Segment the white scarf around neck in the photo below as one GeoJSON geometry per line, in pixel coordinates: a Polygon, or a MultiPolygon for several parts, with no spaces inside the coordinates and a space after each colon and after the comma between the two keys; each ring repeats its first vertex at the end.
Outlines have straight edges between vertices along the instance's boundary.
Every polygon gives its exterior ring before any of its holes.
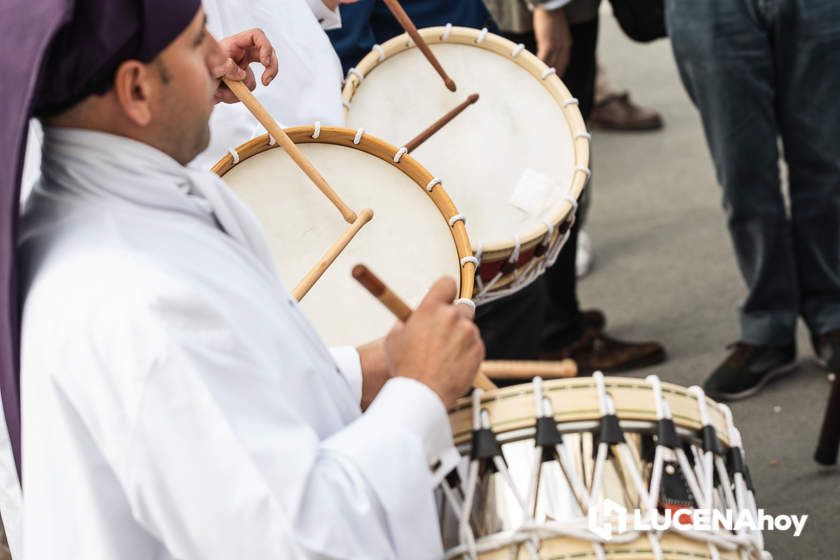
{"type": "Polygon", "coordinates": [[[217,223],[222,230],[248,250],[275,275],[275,263],[259,220],[215,173],[181,165],[164,153],[146,144],[124,137],[96,131],[59,127],[45,127],[43,154],[41,167],[43,180],[68,190],[82,197],[115,198],[137,205],[178,211],[217,223]]]}

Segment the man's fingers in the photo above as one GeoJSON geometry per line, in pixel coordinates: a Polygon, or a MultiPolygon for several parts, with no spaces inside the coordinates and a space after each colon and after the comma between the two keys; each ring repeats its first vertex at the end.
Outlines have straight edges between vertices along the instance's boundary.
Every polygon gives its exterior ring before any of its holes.
{"type": "Polygon", "coordinates": [[[431,287],[421,303],[421,306],[428,303],[434,304],[443,303],[448,304],[453,302],[457,294],[457,287],[455,281],[449,277],[441,277],[431,287]]]}
{"type": "Polygon", "coordinates": [[[255,90],[256,86],[256,80],[254,75],[250,68],[246,68],[243,72],[245,75],[243,80],[242,80],[251,91],[255,90]]]}
{"type": "Polygon", "coordinates": [[[246,72],[235,63],[233,59],[228,58],[222,66],[217,69],[220,74],[217,78],[224,78],[237,81],[240,81],[246,78],[246,72]]]}

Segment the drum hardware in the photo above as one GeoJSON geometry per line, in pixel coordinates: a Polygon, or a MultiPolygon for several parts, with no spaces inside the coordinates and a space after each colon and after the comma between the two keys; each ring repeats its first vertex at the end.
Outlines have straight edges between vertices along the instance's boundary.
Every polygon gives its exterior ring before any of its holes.
{"type": "MultiPolygon", "coordinates": [[[[381,303],[400,321],[404,322],[408,320],[412,313],[412,309],[371,271],[365,265],[357,264],[352,268],[352,276],[372,295],[381,303]]],[[[479,370],[475,373],[474,386],[486,389],[496,389],[496,385],[479,370]]],[[[455,304],[473,305],[472,300],[456,300],[455,304]]]]}
{"type": "Polygon", "coordinates": [[[224,79],[225,84],[277,142],[281,145],[300,168],[334,205],[339,210],[346,222],[353,224],[357,219],[357,215],[339,196],[298,148],[281,127],[277,123],[255,96],[251,92],[244,83],[230,80],[224,79]]]}
{"type": "Polygon", "coordinates": [[[442,79],[448,90],[455,92],[457,88],[455,83],[447,74],[423,38],[419,33],[412,20],[404,10],[398,0],[384,0],[384,2],[394,16],[427,60],[442,79]]]}

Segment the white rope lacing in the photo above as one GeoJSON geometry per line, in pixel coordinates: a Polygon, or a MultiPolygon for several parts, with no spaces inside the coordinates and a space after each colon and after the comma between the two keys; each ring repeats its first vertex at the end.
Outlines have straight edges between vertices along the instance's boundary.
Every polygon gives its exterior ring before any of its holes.
{"type": "Polygon", "coordinates": [[[383,62],[385,59],[385,52],[382,46],[378,44],[374,44],[371,50],[377,54],[377,58],[379,62],[383,62]]]}
{"type": "Polygon", "coordinates": [[[408,149],[404,146],[399,148],[395,155],[393,159],[394,163],[399,163],[403,156],[407,154],[408,153],[408,149]]]}
{"type": "Polygon", "coordinates": [[[438,185],[442,185],[442,180],[437,177],[432,178],[427,184],[425,188],[427,192],[432,192],[433,188],[438,185]]]}
{"type": "Polygon", "coordinates": [[[513,58],[517,58],[525,49],[525,45],[521,43],[519,43],[512,49],[511,56],[513,58]]]}
{"type": "Polygon", "coordinates": [[[456,214],[449,218],[448,222],[450,227],[454,227],[455,224],[460,221],[461,222],[465,224],[466,224],[466,222],[465,217],[461,214],[456,214]]]}
{"type": "Polygon", "coordinates": [[[446,23],[444,31],[442,35],[441,36],[441,40],[446,42],[449,38],[452,30],[453,25],[450,23],[446,23]]]}
{"type": "Polygon", "coordinates": [[[321,133],[321,123],[320,121],[316,121],[314,125],[314,130],[312,135],[310,136],[314,139],[318,139],[321,133]]]}
{"type": "Polygon", "coordinates": [[[487,27],[483,28],[482,28],[475,42],[478,44],[482,43],[486,38],[489,32],[487,27]]]}
{"type": "Polygon", "coordinates": [[[228,146],[227,151],[231,156],[233,160],[233,164],[235,165],[239,163],[240,159],[240,157],[238,153],[234,148],[228,146]]]}
{"type": "MultiPolygon", "coordinates": [[[[704,499],[703,507],[710,510],[713,506],[714,470],[714,453],[710,450],[703,452],[702,460],[703,474],[704,472],[702,487],[704,499]]],[[[690,387],[688,391],[694,395],[696,399],[701,423],[703,427],[709,426],[710,422],[705,394],[701,388],[695,385],[690,387]]]]}
{"type": "Polygon", "coordinates": [[[364,79],[364,75],[354,67],[348,68],[347,75],[345,81],[349,81],[351,76],[356,76],[360,86],[364,79]]]}
{"type": "Polygon", "coordinates": [[[452,302],[456,305],[464,305],[471,308],[473,311],[476,309],[476,305],[474,301],[472,299],[468,298],[459,298],[452,302]]]}
{"type": "Polygon", "coordinates": [[[360,128],[356,131],[353,142],[354,145],[358,145],[361,141],[363,137],[364,133],[364,128],[360,128]]]}
{"type": "MultiPolygon", "coordinates": [[[[547,243],[549,247],[545,254],[541,257],[534,257],[529,260],[524,269],[516,271],[516,275],[511,283],[500,289],[493,290],[496,284],[504,275],[500,272],[486,284],[478,282],[481,276],[477,275],[476,280],[477,293],[474,297],[476,301],[480,305],[505,297],[519,291],[532,283],[544,273],[546,269],[552,266],[556,261],[562,249],[570,237],[578,208],[578,202],[572,194],[567,193],[561,198],[570,204],[572,209],[567,219],[569,226],[561,238],[557,240],[551,245],[551,239],[554,233],[554,226],[545,221],[546,233],[540,243],[547,243]]],[[[515,246],[519,238],[514,238],[515,246]]]]}

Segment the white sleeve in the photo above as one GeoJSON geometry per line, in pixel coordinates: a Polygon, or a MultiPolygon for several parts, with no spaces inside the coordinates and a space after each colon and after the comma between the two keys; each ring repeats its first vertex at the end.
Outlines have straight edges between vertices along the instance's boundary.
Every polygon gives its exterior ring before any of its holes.
{"type": "MultiPolygon", "coordinates": [[[[314,386],[289,374],[278,385],[278,377],[251,362],[248,352],[237,351],[235,329],[211,328],[213,345],[197,337],[161,335],[163,350],[146,363],[150,367],[126,434],[127,450],[114,466],[137,521],[175,557],[214,560],[237,558],[268,558],[325,557],[399,559],[441,558],[442,550],[434,497],[435,484],[457,461],[446,412],[440,398],[424,384],[405,378],[389,380],[367,411],[342,429],[322,437],[307,418],[313,415],[336,414],[333,410],[313,410],[306,392],[314,386]],[[428,464],[445,463],[434,475],[428,464]]],[[[205,324],[213,319],[203,314],[205,324]]]]}
{"type": "Polygon", "coordinates": [[[321,26],[325,30],[337,29],[341,27],[341,16],[338,8],[334,11],[329,9],[323,2],[323,0],[307,0],[312,11],[321,26]]]}
{"type": "Polygon", "coordinates": [[[343,346],[339,347],[334,347],[329,349],[336,364],[349,383],[352,391],[357,403],[361,402],[363,386],[363,374],[360,360],[360,356],[356,348],[352,346],[343,346]]]}

